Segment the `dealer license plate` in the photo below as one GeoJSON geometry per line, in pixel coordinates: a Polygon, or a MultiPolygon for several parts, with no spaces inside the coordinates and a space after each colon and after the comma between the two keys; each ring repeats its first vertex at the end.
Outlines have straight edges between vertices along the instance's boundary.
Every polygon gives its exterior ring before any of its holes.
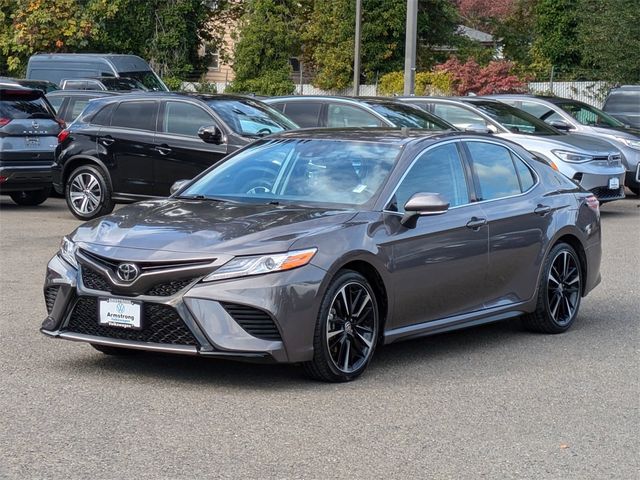
{"type": "Polygon", "coordinates": [[[34,147],[39,146],[40,142],[40,141],[39,137],[33,136],[26,136],[25,138],[25,142],[27,147],[34,147]]]}
{"type": "Polygon", "coordinates": [[[141,302],[135,302],[130,300],[114,298],[99,299],[99,324],[102,325],[131,329],[141,329],[142,325],[141,302]]]}
{"type": "Polygon", "coordinates": [[[619,178],[615,177],[613,177],[609,179],[609,189],[616,190],[620,188],[619,178]]]}

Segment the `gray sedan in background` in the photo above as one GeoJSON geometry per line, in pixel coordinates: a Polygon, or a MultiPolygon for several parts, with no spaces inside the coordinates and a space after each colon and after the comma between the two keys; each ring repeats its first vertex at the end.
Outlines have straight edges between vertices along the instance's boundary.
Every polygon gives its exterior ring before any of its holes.
{"type": "Polygon", "coordinates": [[[105,354],[127,354],[142,350],[247,360],[301,363],[309,376],[326,381],[349,381],[365,371],[378,345],[521,316],[529,329],[549,333],[563,333],[575,322],[582,298],[600,282],[601,232],[598,199],[514,143],[497,138],[471,134],[379,129],[293,130],[261,139],[231,155],[178,190],[171,198],[141,202],[84,224],[62,240],[60,251],[49,261],[44,288],[48,314],[40,329],[45,335],[89,343],[105,354]]]}
{"type": "Polygon", "coordinates": [[[566,134],[548,125],[536,117],[516,108],[496,100],[472,97],[448,98],[424,97],[404,97],[400,100],[423,108],[464,130],[490,133],[494,135],[514,141],[539,157],[543,158],[559,171],[596,195],[601,202],[605,202],[624,198],[624,183],[626,171],[622,163],[621,153],[608,141],[591,136],[578,134],[566,134]]]}
{"type": "Polygon", "coordinates": [[[493,95],[491,97],[525,111],[539,118],[559,130],[596,136],[609,141],[623,154],[623,163],[626,169],[625,185],[637,195],[640,195],[640,129],[631,127],[616,119],[603,111],[585,103],[575,100],[556,97],[525,95],[493,95]]]}

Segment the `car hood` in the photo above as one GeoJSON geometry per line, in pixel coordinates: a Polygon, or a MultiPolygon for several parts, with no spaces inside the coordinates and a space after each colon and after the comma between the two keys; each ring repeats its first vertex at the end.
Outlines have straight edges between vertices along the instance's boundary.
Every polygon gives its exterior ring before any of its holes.
{"type": "Polygon", "coordinates": [[[630,128],[620,127],[598,127],[592,126],[593,130],[599,134],[625,138],[632,140],[640,140],[640,129],[629,127],[630,128]]]}
{"type": "Polygon", "coordinates": [[[332,228],[339,228],[355,215],[356,211],[285,206],[243,204],[198,200],[164,199],[142,202],[125,207],[112,214],[81,225],[72,235],[72,240],[95,253],[113,258],[132,260],[161,260],[171,258],[179,259],[258,254],[287,251],[295,241],[303,237],[332,228]]]}
{"type": "Polygon", "coordinates": [[[499,136],[512,140],[530,151],[566,150],[597,156],[605,156],[620,153],[609,141],[592,136],[580,134],[570,134],[543,136],[526,135],[513,133],[503,133],[499,136]]]}

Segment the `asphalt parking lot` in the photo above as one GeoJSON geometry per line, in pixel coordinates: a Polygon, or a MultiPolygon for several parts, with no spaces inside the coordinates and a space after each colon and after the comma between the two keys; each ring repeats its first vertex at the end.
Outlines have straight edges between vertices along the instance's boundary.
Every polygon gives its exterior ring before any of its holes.
{"type": "Polygon", "coordinates": [[[7,196],[0,199],[0,478],[260,478],[635,479],[640,471],[640,274],[640,198],[632,197],[602,207],[604,246],[601,285],[584,301],[575,327],[564,335],[551,336],[522,332],[517,320],[381,347],[363,378],[348,384],[325,384],[308,381],[296,367],[246,364],[196,358],[145,354],[130,358],[108,358],[87,345],[46,338],[37,331],[46,313],[41,289],[46,262],[57,250],[61,237],[78,225],[61,199],[50,199],[40,207],[16,207],[7,196]]]}

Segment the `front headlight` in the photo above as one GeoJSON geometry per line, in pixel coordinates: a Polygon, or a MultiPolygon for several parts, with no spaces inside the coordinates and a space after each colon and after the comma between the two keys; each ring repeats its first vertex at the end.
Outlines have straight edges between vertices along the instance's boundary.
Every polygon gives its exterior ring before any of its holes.
{"type": "Polygon", "coordinates": [[[72,241],[66,237],[63,237],[60,246],[59,256],[72,266],[77,269],[78,265],[75,255],[77,248],[76,244],[72,241]]]}
{"type": "Polygon", "coordinates": [[[275,272],[289,270],[303,266],[309,263],[317,251],[316,247],[311,249],[300,250],[277,254],[239,257],[234,258],[206,277],[205,276],[204,281],[214,281],[224,279],[241,277],[275,272]]]}
{"type": "Polygon", "coordinates": [[[615,138],[631,148],[640,150],[640,140],[636,140],[623,137],[618,137],[616,136],[615,138]]]}
{"type": "Polygon", "coordinates": [[[551,151],[559,158],[564,161],[574,163],[581,163],[593,160],[593,158],[591,155],[581,154],[576,152],[556,150],[551,151]]]}

